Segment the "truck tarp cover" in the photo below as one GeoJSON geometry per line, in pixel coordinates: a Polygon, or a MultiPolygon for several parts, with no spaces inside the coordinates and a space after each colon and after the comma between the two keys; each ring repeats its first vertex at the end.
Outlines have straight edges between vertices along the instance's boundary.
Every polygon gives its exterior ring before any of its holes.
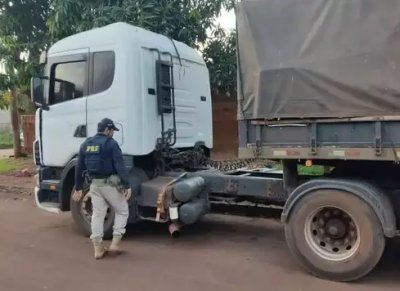
{"type": "Polygon", "coordinates": [[[354,117],[400,114],[400,1],[396,0],[242,0],[238,5],[237,15],[239,68],[238,83],[239,119],[315,118],[354,117]]]}

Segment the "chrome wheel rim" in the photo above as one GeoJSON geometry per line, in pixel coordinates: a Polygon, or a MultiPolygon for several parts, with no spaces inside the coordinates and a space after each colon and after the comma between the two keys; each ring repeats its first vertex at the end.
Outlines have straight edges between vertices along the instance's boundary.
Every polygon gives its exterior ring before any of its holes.
{"type": "Polygon", "coordinates": [[[357,251],[360,245],[360,237],[359,228],[355,220],[344,210],[336,207],[328,206],[330,207],[321,207],[313,212],[307,217],[304,230],[305,237],[308,244],[314,253],[326,260],[331,261],[342,261],[349,260],[357,251]]]}
{"type": "MultiPolygon", "coordinates": [[[[86,193],[85,193],[80,206],[80,210],[82,214],[82,216],[86,223],[90,224],[93,211],[92,210],[92,205],[91,198],[89,192],[88,192],[86,193]]],[[[108,207],[107,212],[105,217],[105,221],[107,221],[110,217],[110,207],[108,207]]]]}

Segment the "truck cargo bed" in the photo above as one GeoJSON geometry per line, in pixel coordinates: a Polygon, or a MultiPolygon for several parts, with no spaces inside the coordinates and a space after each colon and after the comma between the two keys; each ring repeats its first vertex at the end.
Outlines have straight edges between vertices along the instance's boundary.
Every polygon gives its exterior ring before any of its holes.
{"type": "Polygon", "coordinates": [[[333,118],[358,117],[376,115],[400,115],[400,84],[399,80],[400,54],[400,36],[398,29],[400,22],[400,1],[351,0],[353,1],[319,0],[283,1],[279,0],[245,0],[238,3],[237,12],[238,50],[238,112],[240,119],[309,118],[333,118]]]}
{"type": "Polygon", "coordinates": [[[246,158],[260,157],[275,160],[288,159],[341,160],[400,161],[400,121],[399,117],[385,118],[377,118],[344,119],[281,121],[277,122],[248,120],[239,122],[239,158],[246,158]]]}

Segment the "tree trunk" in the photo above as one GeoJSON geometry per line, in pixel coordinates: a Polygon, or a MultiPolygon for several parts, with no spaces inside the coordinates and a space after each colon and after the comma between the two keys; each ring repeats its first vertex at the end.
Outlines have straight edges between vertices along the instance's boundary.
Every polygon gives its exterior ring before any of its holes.
{"type": "Polygon", "coordinates": [[[18,90],[16,86],[12,86],[11,91],[11,104],[10,108],[11,116],[11,122],[13,131],[14,145],[14,157],[17,158],[21,157],[22,153],[21,143],[20,136],[20,127],[18,109],[18,90]]]}

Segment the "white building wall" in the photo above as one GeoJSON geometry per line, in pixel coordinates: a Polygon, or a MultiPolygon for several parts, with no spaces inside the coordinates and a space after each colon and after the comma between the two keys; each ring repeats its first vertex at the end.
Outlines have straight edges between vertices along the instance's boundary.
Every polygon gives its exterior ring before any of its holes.
{"type": "Polygon", "coordinates": [[[0,131],[9,131],[12,129],[10,119],[10,111],[8,110],[0,110],[0,131]]]}

